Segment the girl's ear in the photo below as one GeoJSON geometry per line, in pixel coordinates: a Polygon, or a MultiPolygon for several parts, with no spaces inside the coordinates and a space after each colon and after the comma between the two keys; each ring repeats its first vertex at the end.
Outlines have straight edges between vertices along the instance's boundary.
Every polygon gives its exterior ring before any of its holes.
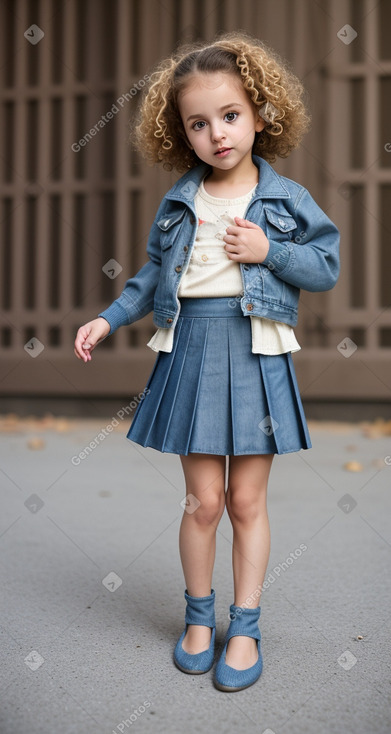
{"type": "Polygon", "coordinates": [[[256,132],[261,132],[264,128],[266,126],[267,122],[260,114],[258,108],[256,113],[255,120],[255,128],[256,132]]]}

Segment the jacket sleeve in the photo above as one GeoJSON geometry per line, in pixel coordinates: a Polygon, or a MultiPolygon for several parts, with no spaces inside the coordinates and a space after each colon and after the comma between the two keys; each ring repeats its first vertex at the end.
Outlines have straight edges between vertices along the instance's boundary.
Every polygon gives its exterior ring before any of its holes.
{"type": "Polygon", "coordinates": [[[293,215],[297,224],[293,239],[284,242],[269,240],[270,247],[267,257],[262,263],[272,271],[276,276],[290,284],[302,289],[314,292],[331,290],[338,280],[340,269],[339,251],[340,235],[338,228],[318,205],[306,189],[302,187],[296,200],[293,215]]]}
{"type": "Polygon", "coordinates": [[[108,336],[121,326],[130,324],[142,318],[154,309],[154,295],[159,279],[161,263],[160,240],[160,230],[156,222],[161,217],[164,206],[164,198],[159,207],[150,231],[146,248],[149,259],[134,276],[127,280],[121,294],[112,304],[97,315],[106,319],[111,326],[108,336]]]}

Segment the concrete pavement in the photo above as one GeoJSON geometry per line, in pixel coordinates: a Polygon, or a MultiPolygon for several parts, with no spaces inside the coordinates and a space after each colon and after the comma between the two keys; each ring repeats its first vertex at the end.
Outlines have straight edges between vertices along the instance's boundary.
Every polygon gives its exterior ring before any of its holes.
{"type": "MultiPolygon", "coordinates": [[[[365,432],[363,424],[324,424],[308,420],[313,449],[274,458],[269,484],[268,505],[271,530],[271,552],[261,604],[260,623],[264,669],[258,682],[244,691],[226,694],[213,688],[212,672],[197,677],[181,673],[172,662],[172,652],[184,625],[184,582],[177,543],[185,488],[179,457],[139,446],[125,439],[129,419],[114,425],[110,414],[106,420],[0,418],[1,503],[0,540],[2,585],[1,608],[0,734],[107,734],[132,731],[140,734],[255,731],[261,734],[385,734],[391,730],[390,680],[391,436],[365,432]]],[[[233,593],[231,560],[232,528],[225,512],[218,528],[213,586],[216,590],[217,652],[222,648],[233,593]]]]}

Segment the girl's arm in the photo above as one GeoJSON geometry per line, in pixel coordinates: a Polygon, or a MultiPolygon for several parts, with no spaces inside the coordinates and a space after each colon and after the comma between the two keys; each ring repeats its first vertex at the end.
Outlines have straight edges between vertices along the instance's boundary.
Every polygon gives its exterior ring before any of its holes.
{"type": "Polygon", "coordinates": [[[299,288],[312,292],[326,291],[334,287],[338,279],[340,270],[339,250],[340,234],[337,227],[317,204],[305,188],[301,188],[295,202],[292,214],[297,224],[293,239],[282,242],[273,240],[268,236],[270,246],[266,259],[261,263],[281,279],[299,288]]]}
{"type": "Polygon", "coordinates": [[[97,318],[79,328],[75,339],[74,348],[75,355],[86,363],[92,359],[91,353],[100,342],[122,325],[128,325],[148,314],[153,309],[154,301],[154,295],[158,282],[161,262],[160,253],[160,236],[156,222],[161,206],[159,209],[149,234],[147,249],[149,260],[133,277],[128,279],[121,294],[109,307],[99,314],[97,318]]]}
{"type": "Polygon", "coordinates": [[[127,280],[121,294],[108,308],[98,314],[98,316],[105,318],[111,326],[107,336],[111,335],[119,326],[128,325],[142,318],[153,310],[154,304],[154,294],[158,283],[161,265],[160,242],[160,230],[156,223],[161,216],[163,209],[163,202],[162,200],[156,215],[149,234],[146,248],[149,259],[134,276],[127,280]]]}

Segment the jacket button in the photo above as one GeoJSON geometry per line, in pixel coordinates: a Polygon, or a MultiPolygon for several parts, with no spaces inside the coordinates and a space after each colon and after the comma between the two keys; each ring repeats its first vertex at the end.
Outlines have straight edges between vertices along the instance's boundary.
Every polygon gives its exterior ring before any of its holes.
{"type": "Polygon", "coordinates": [[[175,271],[179,273],[182,269],[182,267],[183,266],[179,265],[177,267],[176,265],[175,271]]]}
{"type": "Polygon", "coordinates": [[[183,249],[184,252],[187,252],[188,251],[188,247],[186,244],[183,249]]]}
{"type": "Polygon", "coordinates": [[[252,311],[253,309],[253,304],[247,304],[246,308],[247,308],[248,311],[252,311]]]}
{"type": "Polygon", "coordinates": [[[173,321],[173,319],[171,318],[167,318],[167,323],[172,323],[173,321]]]}

